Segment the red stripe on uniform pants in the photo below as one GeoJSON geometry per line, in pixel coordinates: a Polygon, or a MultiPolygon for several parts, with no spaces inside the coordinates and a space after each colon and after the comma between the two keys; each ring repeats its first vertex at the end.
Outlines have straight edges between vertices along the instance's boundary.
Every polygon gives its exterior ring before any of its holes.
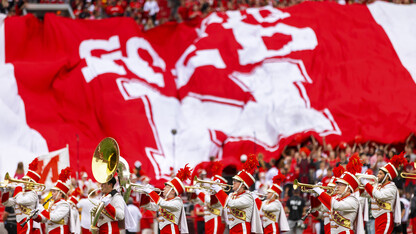
{"type": "Polygon", "coordinates": [[[25,226],[22,227],[21,224],[23,224],[26,220],[28,218],[24,218],[22,221],[18,222],[17,227],[17,232],[18,234],[22,234],[31,233],[31,231],[33,227],[33,222],[32,218],[29,222],[27,222],[25,226]]]}
{"type": "Polygon", "coordinates": [[[67,225],[62,225],[49,231],[48,234],[70,234],[69,226],[67,225]]]}
{"type": "Polygon", "coordinates": [[[160,234],[177,234],[181,233],[179,231],[178,225],[174,224],[168,224],[170,225],[166,225],[161,231],[160,229],[160,234]]]}
{"type": "Polygon", "coordinates": [[[109,222],[104,224],[99,227],[99,233],[102,234],[107,234],[109,233],[114,234],[118,234],[120,233],[118,225],[118,221],[112,221],[114,222],[109,222]]]}
{"type": "Polygon", "coordinates": [[[225,225],[226,224],[222,223],[221,218],[220,216],[216,216],[216,217],[209,220],[210,221],[205,222],[205,233],[208,234],[223,234],[225,229],[225,225]]]}
{"type": "Polygon", "coordinates": [[[280,234],[280,229],[278,223],[272,223],[270,224],[264,228],[264,234],[280,234]]]}
{"type": "Polygon", "coordinates": [[[231,228],[229,233],[232,234],[250,234],[251,232],[251,223],[247,222],[243,223],[241,223],[236,225],[232,228],[231,228]]]}
{"type": "Polygon", "coordinates": [[[388,234],[392,233],[394,225],[393,213],[391,212],[387,213],[385,213],[375,219],[375,224],[376,234],[388,234]]]}

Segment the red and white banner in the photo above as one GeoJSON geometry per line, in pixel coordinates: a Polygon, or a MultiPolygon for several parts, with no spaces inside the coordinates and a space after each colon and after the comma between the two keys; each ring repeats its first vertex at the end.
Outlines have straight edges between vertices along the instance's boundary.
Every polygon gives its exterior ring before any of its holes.
{"type": "Polygon", "coordinates": [[[47,188],[52,188],[56,183],[58,179],[60,171],[65,168],[70,166],[70,160],[68,146],[59,150],[54,151],[44,155],[37,157],[39,161],[37,173],[42,177],[39,183],[45,184],[47,188]]]}
{"type": "Polygon", "coordinates": [[[172,166],[177,169],[187,163],[194,165],[212,155],[224,160],[225,164],[237,163],[239,156],[244,153],[263,153],[266,160],[278,156],[281,148],[295,139],[313,133],[319,140],[325,135],[328,142],[335,145],[341,141],[352,142],[358,134],[364,139],[385,143],[403,141],[416,127],[415,79],[416,75],[416,7],[377,2],[368,6],[362,5],[343,6],[326,2],[306,2],[287,9],[260,8],[211,14],[196,26],[168,23],[143,34],[131,18],[115,18],[95,21],[67,19],[48,14],[42,23],[32,16],[6,18],[0,25],[0,90],[1,109],[0,134],[1,173],[15,167],[17,160],[30,161],[34,156],[69,144],[71,167],[77,170],[84,166],[90,174],[91,157],[96,146],[104,137],[111,136],[118,141],[122,156],[132,165],[137,159],[143,163],[143,168],[153,180],[165,178],[172,166]],[[16,155],[16,160],[4,160],[7,155],[16,155]]]}

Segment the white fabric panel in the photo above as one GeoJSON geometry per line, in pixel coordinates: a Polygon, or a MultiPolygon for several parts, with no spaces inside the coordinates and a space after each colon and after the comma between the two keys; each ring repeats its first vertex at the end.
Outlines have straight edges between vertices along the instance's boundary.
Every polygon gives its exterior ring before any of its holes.
{"type": "Polygon", "coordinates": [[[368,7],[375,20],[384,30],[388,36],[399,58],[403,65],[409,72],[416,84],[416,82],[416,41],[413,39],[416,38],[416,4],[405,5],[395,4],[382,1],[377,1],[374,3],[369,5],[368,7]]]}

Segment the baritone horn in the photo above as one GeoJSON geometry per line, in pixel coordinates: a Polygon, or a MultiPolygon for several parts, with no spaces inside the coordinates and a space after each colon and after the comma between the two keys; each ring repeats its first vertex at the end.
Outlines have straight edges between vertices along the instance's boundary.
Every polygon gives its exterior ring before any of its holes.
{"type": "Polygon", "coordinates": [[[307,193],[313,193],[314,191],[312,190],[313,188],[318,187],[322,189],[326,190],[330,193],[334,189],[333,187],[317,185],[306,184],[298,182],[298,180],[296,179],[294,180],[293,189],[295,190],[299,188],[300,188],[301,191],[307,193]]]}
{"type": "Polygon", "coordinates": [[[8,188],[10,188],[14,187],[10,184],[13,183],[17,184],[22,183],[25,185],[25,189],[28,189],[33,190],[39,192],[41,192],[45,190],[46,186],[43,184],[30,181],[23,180],[11,178],[9,174],[10,173],[6,173],[4,180],[2,183],[3,184],[0,187],[8,188]]]}
{"type": "Polygon", "coordinates": [[[225,184],[217,182],[212,181],[208,181],[199,179],[195,176],[194,178],[194,182],[196,183],[207,184],[216,184],[223,188],[223,189],[225,192],[229,192],[231,190],[232,186],[232,185],[225,184]]]}

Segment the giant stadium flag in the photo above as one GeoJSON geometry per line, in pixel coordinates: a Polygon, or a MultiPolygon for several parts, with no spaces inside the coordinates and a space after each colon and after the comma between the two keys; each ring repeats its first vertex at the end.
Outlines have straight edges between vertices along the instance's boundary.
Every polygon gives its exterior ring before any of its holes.
{"type": "Polygon", "coordinates": [[[1,174],[13,170],[18,161],[30,162],[33,157],[69,145],[71,167],[77,170],[85,167],[90,174],[91,157],[96,146],[105,137],[113,137],[119,142],[121,154],[131,165],[137,160],[141,161],[144,169],[151,178],[159,180],[167,177],[172,166],[176,169],[187,163],[194,165],[215,155],[227,164],[236,164],[241,154],[262,153],[266,160],[278,156],[282,148],[296,138],[312,134],[319,139],[325,136],[328,143],[335,145],[341,141],[352,142],[356,136],[383,143],[404,141],[407,136],[416,129],[416,7],[377,2],[370,5],[352,5],[344,6],[326,2],[306,2],[287,9],[262,8],[213,13],[196,25],[169,23],[143,33],[131,18],[114,18],[102,20],[73,20],[48,14],[42,23],[33,16],[2,18],[0,25],[0,138],[1,174]]]}

